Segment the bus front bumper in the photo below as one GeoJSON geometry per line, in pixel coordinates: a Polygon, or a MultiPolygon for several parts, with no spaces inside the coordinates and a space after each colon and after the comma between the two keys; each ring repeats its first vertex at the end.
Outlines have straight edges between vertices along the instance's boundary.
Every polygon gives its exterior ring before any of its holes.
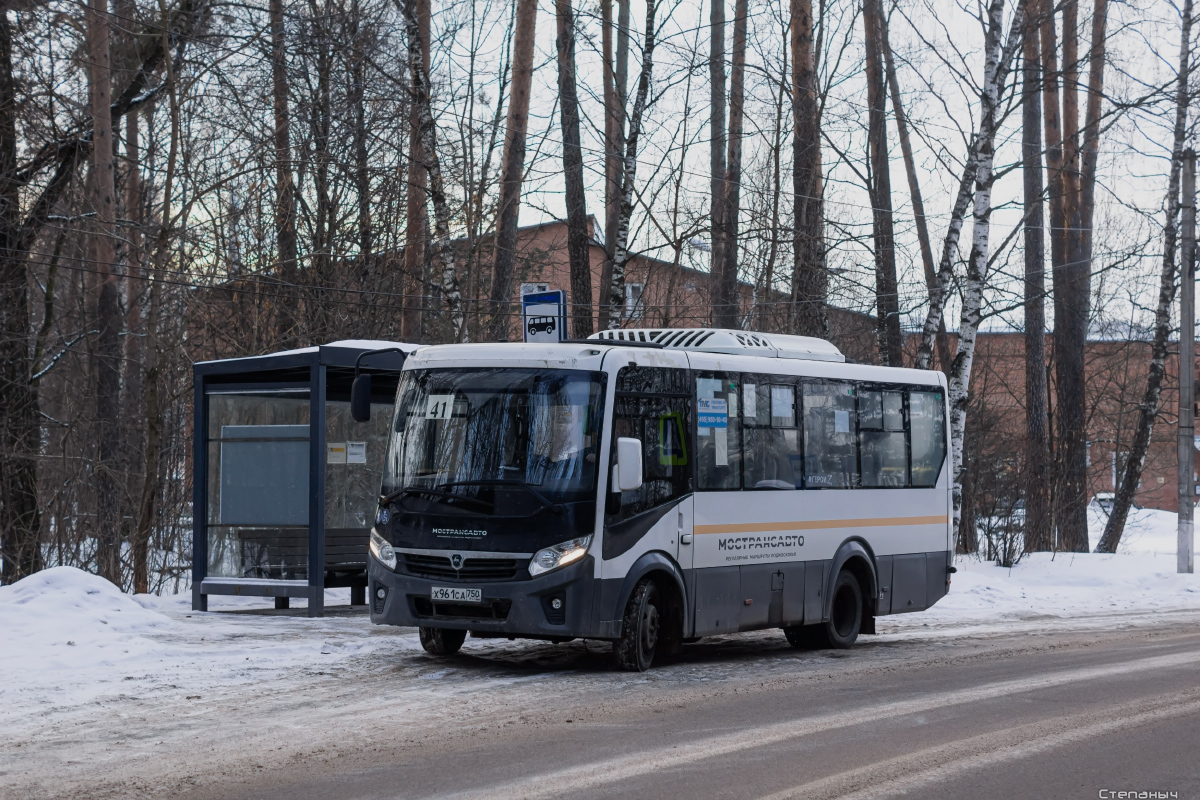
{"type": "Polygon", "coordinates": [[[497,582],[461,583],[426,579],[390,571],[373,558],[368,559],[368,602],[372,623],[405,626],[464,629],[483,635],[546,638],[603,638],[593,610],[594,560],[589,554],[578,562],[528,580],[497,582]],[[482,589],[482,603],[444,603],[430,600],[434,586],[482,589]]]}

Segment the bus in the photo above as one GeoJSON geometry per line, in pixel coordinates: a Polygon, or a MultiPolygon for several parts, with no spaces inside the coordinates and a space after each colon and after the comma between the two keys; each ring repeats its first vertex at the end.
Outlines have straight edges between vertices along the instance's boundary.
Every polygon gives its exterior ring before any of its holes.
{"type": "MultiPolygon", "coordinates": [[[[925,610],[947,593],[953,569],[946,380],[940,372],[849,363],[832,343],[807,337],[713,329],[622,329],[552,344],[489,343],[428,346],[409,354],[398,387],[368,566],[371,622],[418,628],[423,648],[441,656],[457,652],[467,635],[564,641],[579,638],[610,641],[617,666],[639,672],[701,637],[778,627],[796,648],[849,648],[860,634],[874,634],[876,616],[925,610]]],[[[356,416],[369,415],[369,404],[354,402],[356,416]]]]}

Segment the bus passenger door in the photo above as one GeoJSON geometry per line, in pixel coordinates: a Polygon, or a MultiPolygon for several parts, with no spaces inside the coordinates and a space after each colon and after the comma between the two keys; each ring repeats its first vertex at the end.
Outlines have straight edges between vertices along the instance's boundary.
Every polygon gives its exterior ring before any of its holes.
{"type": "Polygon", "coordinates": [[[676,551],[675,555],[680,568],[684,571],[685,577],[690,577],[690,572],[693,566],[694,537],[693,528],[694,497],[691,493],[680,500],[674,511],[674,515],[676,551]]]}

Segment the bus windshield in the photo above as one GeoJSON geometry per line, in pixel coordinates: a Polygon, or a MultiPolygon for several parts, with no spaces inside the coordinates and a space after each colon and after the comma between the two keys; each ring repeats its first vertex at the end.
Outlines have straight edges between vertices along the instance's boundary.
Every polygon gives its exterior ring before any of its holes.
{"type": "Polygon", "coordinates": [[[405,371],[399,387],[381,492],[415,512],[423,507],[436,514],[448,511],[502,515],[531,513],[545,506],[594,499],[603,403],[603,373],[566,370],[511,368],[470,368],[405,371]]]}

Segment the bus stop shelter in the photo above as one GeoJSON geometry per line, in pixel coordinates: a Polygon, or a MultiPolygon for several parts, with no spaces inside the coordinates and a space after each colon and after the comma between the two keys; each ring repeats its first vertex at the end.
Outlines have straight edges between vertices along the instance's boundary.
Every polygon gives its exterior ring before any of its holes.
{"type": "Polygon", "coordinates": [[[373,522],[391,419],[390,412],[404,359],[418,345],[381,341],[352,340],[259,356],[196,363],[194,376],[193,610],[206,611],[209,594],[275,598],[275,608],[287,608],[291,597],[308,599],[308,616],[323,615],[325,588],[350,587],[352,605],[364,605],[369,531],[373,522]],[[350,395],[356,367],[371,375],[371,421],[357,424],[350,415],[350,395]]]}

